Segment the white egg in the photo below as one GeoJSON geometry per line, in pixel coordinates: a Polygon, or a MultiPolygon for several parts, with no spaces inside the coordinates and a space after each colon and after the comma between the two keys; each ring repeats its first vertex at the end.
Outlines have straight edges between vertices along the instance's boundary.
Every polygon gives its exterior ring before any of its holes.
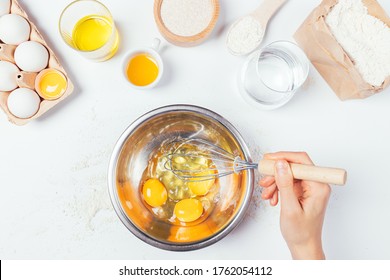
{"type": "Polygon", "coordinates": [[[7,14],[9,14],[10,10],[11,2],[11,0],[0,0],[0,16],[7,14]]]}
{"type": "Polygon", "coordinates": [[[9,111],[15,116],[22,119],[26,119],[32,117],[38,112],[40,104],[40,99],[38,95],[35,91],[25,88],[19,88],[10,93],[8,97],[7,104],[9,111]]]}
{"type": "Polygon", "coordinates": [[[19,71],[19,69],[13,64],[9,62],[5,61],[0,61],[0,91],[9,91],[14,90],[17,86],[16,80],[16,76],[19,71]]]}
{"type": "Polygon", "coordinates": [[[18,45],[25,41],[29,40],[31,28],[29,24],[26,19],[21,16],[14,14],[8,14],[0,17],[0,40],[7,44],[18,45]]]}
{"type": "Polygon", "coordinates": [[[49,55],[48,50],[41,44],[37,42],[33,41],[28,41],[19,45],[16,49],[14,55],[15,62],[19,68],[24,71],[33,72],[39,72],[47,67],[48,63],[49,55]]]}

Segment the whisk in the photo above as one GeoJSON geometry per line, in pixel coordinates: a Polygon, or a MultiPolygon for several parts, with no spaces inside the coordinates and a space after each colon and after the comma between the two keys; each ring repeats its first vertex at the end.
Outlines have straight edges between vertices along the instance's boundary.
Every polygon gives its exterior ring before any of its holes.
{"type": "MultiPolygon", "coordinates": [[[[166,156],[167,160],[164,165],[166,169],[171,171],[180,179],[187,181],[193,182],[210,180],[229,175],[250,169],[257,169],[261,175],[273,176],[274,172],[275,160],[262,159],[257,163],[248,162],[224,149],[205,140],[194,138],[172,141],[168,145],[175,147],[174,151],[166,156]],[[187,146],[191,146],[196,149],[180,149],[187,146]],[[194,162],[195,164],[191,166],[185,162],[194,162]]],[[[293,176],[296,179],[305,180],[337,185],[345,185],[347,174],[344,169],[323,167],[302,164],[290,163],[293,176]]]]}

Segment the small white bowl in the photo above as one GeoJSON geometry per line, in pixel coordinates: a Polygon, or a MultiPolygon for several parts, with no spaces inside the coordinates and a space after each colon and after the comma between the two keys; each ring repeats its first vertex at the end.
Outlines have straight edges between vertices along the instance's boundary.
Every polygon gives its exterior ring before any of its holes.
{"type": "Polygon", "coordinates": [[[158,49],[160,45],[160,40],[156,38],[155,38],[151,47],[142,48],[138,49],[130,50],[124,57],[122,65],[122,69],[124,77],[131,87],[138,89],[144,90],[154,88],[159,82],[160,81],[164,71],[164,68],[163,61],[159,53],[158,54],[158,49]],[[146,54],[150,56],[154,59],[157,64],[159,70],[158,75],[154,82],[145,86],[139,86],[135,85],[129,81],[127,74],[127,70],[130,60],[139,54],[146,54]]]}

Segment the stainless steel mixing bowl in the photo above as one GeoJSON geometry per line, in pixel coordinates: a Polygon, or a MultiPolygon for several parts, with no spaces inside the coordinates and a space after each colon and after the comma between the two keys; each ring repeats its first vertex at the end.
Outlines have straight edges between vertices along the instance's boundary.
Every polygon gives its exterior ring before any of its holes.
{"type": "Polygon", "coordinates": [[[111,198],[115,211],[125,226],[136,236],[149,244],[162,249],[177,251],[184,251],[202,248],[219,241],[235,228],[243,218],[249,205],[254,186],[254,174],[252,170],[222,178],[220,182],[219,199],[210,215],[199,224],[188,226],[174,225],[156,218],[143,202],[140,183],[151,156],[161,145],[163,141],[180,137],[194,137],[204,139],[220,146],[240,156],[246,160],[250,160],[250,153],[243,139],[235,128],[229,122],[219,115],[209,110],[199,107],[187,105],[173,105],[156,109],[142,116],[129,126],[118,140],[112,155],[109,168],[109,189],[111,198]]]}

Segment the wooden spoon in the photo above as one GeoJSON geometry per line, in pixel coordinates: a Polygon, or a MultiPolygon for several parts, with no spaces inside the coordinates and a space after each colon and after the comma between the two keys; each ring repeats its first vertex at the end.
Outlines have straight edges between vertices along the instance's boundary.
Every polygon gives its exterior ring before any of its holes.
{"type": "MultiPolygon", "coordinates": [[[[230,28],[228,34],[227,38],[227,42],[228,48],[231,53],[235,55],[246,55],[250,53],[256,49],[261,43],[266,29],[269,21],[275,13],[287,0],[264,0],[261,4],[256,10],[249,14],[235,21],[230,28]],[[246,48],[241,51],[237,51],[229,42],[230,36],[234,30],[243,19],[249,19],[247,18],[257,21],[258,27],[255,31],[259,32],[258,29],[262,29],[263,30],[262,34],[257,34],[257,40],[253,41],[249,43],[248,48],[246,48]]],[[[251,38],[251,34],[242,34],[244,39],[247,38],[251,38]]],[[[254,30],[248,30],[249,33],[254,30]]]]}

